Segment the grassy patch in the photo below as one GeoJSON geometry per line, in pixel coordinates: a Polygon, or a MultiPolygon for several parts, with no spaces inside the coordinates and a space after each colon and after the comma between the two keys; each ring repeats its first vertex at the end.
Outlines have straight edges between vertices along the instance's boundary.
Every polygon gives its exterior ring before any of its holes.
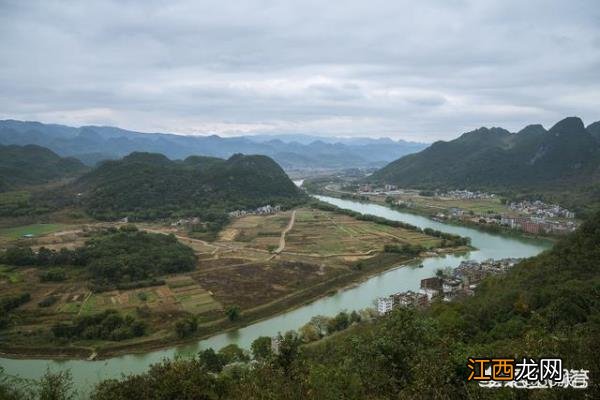
{"type": "Polygon", "coordinates": [[[0,229],[0,236],[4,237],[8,239],[17,239],[23,237],[24,235],[31,234],[35,236],[40,236],[62,230],[67,226],[63,224],[34,224],[30,225],[23,226],[17,227],[0,229]]]}
{"type": "Polygon", "coordinates": [[[7,280],[11,283],[18,283],[22,281],[23,279],[22,275],[13,267],[11,267],[4,265],[0,265],[0,279],[4,279],[7,280]]]}

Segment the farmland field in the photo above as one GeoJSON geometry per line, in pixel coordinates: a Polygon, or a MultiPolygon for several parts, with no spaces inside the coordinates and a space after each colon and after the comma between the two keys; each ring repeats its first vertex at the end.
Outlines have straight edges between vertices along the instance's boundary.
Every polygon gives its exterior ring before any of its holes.
{"type": "MultiPolygon", "coordinates": [[[[139,224],[138,229],[155,233],[174,235],[179,242],[191,248],[198,259],[196,268],[192,271],[160,276],[156,282],[131,288],[92,292],[89,273],[85,267],[63,266],[65,278],[57,282],[42,282],[43,268],[0,265],[0,296],[13,296],[28,293],[32,299],[12,313],[17,316],[5,332],[5,343],[15,346],[37,343],[53,343],[51,327],[60,322],[68,323],[78,316],[90,316],[110,309],[143,320],[148,328],[148,336],[164,341],[175,335],[175,322],[186,316],[195,315],[206,329],[215,329],[228,323],[224,312],[231,306],[239,307],[243,316],[264,317],[331,292],[406,260],[401,254],[383,253],[385,244],[418,244],[434,252],[440,244],[440,240],[420,232],[356,219],[346,215],[311,208],[300,208],[268,215],[250,215],[233,219],[220,233],[215,241],[209,242],[191,237],[188,229],[167,224],[139,224]],[[43,307],[39,304],[53,300],[43,307]]],[[[0,247],[7,247],[16,244],[29,246],[36,252],[41,246],[58,251],[63,247],[73,249],[83,246],[95,231],[122,225],[115,223],[89,223],[79,225],[57,224],[37,224],[2,229],[0,247]],[[35,235],[30,239],[21,239],[26,234],[35,235]]],[[[103,344],[94,343],[96,351],[103,344]]],[[[87,346],[89,342],[79,341],[80,345],[87,346]]]]}

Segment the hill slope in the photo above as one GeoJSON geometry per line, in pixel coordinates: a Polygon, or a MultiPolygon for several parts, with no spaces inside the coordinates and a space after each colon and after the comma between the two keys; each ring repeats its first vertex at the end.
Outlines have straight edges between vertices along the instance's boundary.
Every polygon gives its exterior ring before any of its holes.
{"type": "MultiPolygon", "coordinates": [[[[406,187],[433,188],[465,188],[499,190],[524,188],[531,189],[567,188],[574,184],[588,184],[598,178],[600,162],[600,144],[585,127],[579,118],[571,117],[559,122],[547,131],[540,125],[531,125],[516,133],[512,133],[500,128],[483,128],[463,134],[457,139],[448,142],[438,141],[423,151],[400,158],[373,174],[370,180],[396,184],[406,187]]],[[[591,124],[592,129],[595,133],[596,124],[591,124]]]]}
{"type": "Polygon", "coordinates": [[[40,184],[46,183],[50,181],[68,177],[72,177],[82,173],[87,169],[80,161],[73,158],[62,158],[53,152],[45,148],[36,145],[16,146],[17,145],[4,146],[0,145],[0,191],[15,189],[24,186],[40,184]]]}
{"type": "Polygon", "coordinates": [[[81,193],[80,198],[85,208],[92,214],[100,218],[116,218],[126,216],[145,219],[184,215],[198,215],[207,217],[211,214],[220,215],[229,210],[253,208],[269,204],[289,205],[304,200],[304,195],[273,160],[265,156],[245,156],[238,153],[227,160],[198,156],[190,157],[182,162],[172,161],[163,155],[152,153],[132,153],[121,160],[104,162],[94,170],[80,178],[74,185],[74,189],[81,193]]]}

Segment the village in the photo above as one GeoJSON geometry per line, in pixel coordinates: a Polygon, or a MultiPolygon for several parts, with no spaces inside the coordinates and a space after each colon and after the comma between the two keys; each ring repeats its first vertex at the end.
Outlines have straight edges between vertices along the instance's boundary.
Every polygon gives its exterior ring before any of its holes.
{"type": "MultiPolygon", "coordinates": [[[[229,218],[238,218],[251,215],[271,215],[281,211],[281,207],[279,205],[273,206],[269,205],[265,205],[252,210],[235,210],[228,213],[229,218]]],[[[198,217],[190,217],[188,218],[182,218],[178,220],[171,223],[171,227],[191,227],[202,224],[202,220],[198,217]]],[[[121,222],[127,223],[128,219],[124,218],[121,222]]]]}
{"type": "Polygon", "coordinates": [[[558,205],[545,203],[539,200],[532,201],[506,202],[501,200],[498,195],[481,191],[459,190],[442,191],[438,190],[427,191],[405,190],[389,184],[377,186],[370,184],[358,185],[356,195],[367,196],[371,199],[383,199],[388,205],[428,213],[434,220],[441,221],[453,220],[459,222],[472,223],[480,225],[501,227],[530,234],[564,235],[573,232],[578,226],[574,212],[558,205]]]}
{"type": "Polygon", "coordinates": [[[439,270],[434,277],[421,279],[419,292],[409,291],[396,293],[386,297],[377,298],[377,310],[380,315],[384,315],[397,307],[414,307],[418,308],[427,307],[432,301],[439,300],[448,302],[461,297],[473,295],[476,288],[485,277],[505,273],[521,260],[517,258],[507,258],[496,260],[490,259],[480,262],[470,260],[461,262],[459,266],[451,271],[439,270]]]}
{"type": "Polygon", "coordinates": [[[282,210],[279,205],[274,206],[268,205],[264,205],[266,206],[259,207],[253,210],[236,210],[228,213],[229,217],[235,218],[250,215],[267,215],[274,214],[282,210]]]}

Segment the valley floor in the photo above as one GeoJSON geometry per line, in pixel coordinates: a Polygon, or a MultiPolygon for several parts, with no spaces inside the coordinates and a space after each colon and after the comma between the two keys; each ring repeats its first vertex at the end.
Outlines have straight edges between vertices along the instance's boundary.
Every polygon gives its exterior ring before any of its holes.
{"type": "MultiPolygon", "coordinates": [[[[195,239],[188,229],[164,224],[138,224],[139,229],[157,233],[172,234],[182,243],[192,248],[199,259],[196,269],[190,272],[160,277],[165,282],[157,286],[93,293],[89,290],[84,271],[76,268],[70,270],[67,282],[40,282],[40,268],[0,266],[0,292],[2,296],[28,291],[32,300],[15,310],[16,324],[3,332],[0,352],[8,356],[88,358],[93,353],[99,358],[169,346],[183,341],[175,335],[174,323],[187,315],[198,316],[199,330],[192,340],[242,326],[291,309],[336,291],[406,261],[408,257],[401,254],[382,252],[385,244],[405,244],[420,245],[429,250],[428,254],[464,251],[468,248],[439,248],[440,239],[419,232],[356,219],[346,215],[310,208],[300,208],[295,210],[268,215],[250,215],[235,219],[221,231],[217,240],[211,242],[195,239]],[[147,336],[118,342],[81,340],[74,342],[57,341],[49,329],[59,321],[70,321],[77,316],[94,314],[110,308],[142,319],[149,327],[147,336]],[[225,310],[237,306],[241,312],[239,319],[231,321],[225,317],[225,310]],[[52,306],[42,308],[37,303],[50,296],[58,299],[52,306]]],[[[78,225],[55,225],[13,228],[0,231],[0,242],[4,248],[15,244],[56,249],[81,247],[92,231],[120,224],[91,223],[78,225]],[[33,238],[24,238],[32,230],[33,238]]]]}

